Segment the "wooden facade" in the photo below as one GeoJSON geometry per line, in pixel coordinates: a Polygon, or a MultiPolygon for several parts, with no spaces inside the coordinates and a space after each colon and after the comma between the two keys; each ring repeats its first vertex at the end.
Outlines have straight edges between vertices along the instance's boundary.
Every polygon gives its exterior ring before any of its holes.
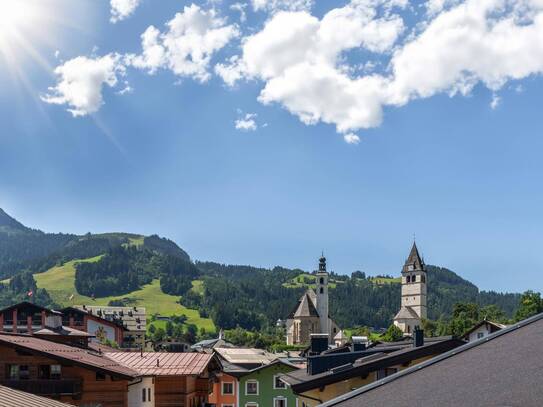
{"type": "Polygon", "coordinates": [[[55,359],[12,348],[0,343],[0,384],[11,388],[28,392],[34,394],[52,398],[77,406],[97,403],[104,407],[127,407],[128,378],[113,377],[109,374],[65,362],[61,362],[55,359]]]}

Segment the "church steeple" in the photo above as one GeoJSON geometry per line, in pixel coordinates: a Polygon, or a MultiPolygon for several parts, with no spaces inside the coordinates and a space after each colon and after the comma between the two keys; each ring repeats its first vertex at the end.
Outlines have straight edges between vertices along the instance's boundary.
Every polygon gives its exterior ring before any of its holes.
{"type": "Polygon", "coordinates": [[[424,262],[419,254],[419,252],[415,242],[414,241],[409,255],[403,267],[402,272],[423,271],[425,270],[424,262]]]}
{"type": "Polygon", "coordinates": [[[319,260],[319,272],[326,272],[326,258],[324,256],[323,251],[319,260]]]}

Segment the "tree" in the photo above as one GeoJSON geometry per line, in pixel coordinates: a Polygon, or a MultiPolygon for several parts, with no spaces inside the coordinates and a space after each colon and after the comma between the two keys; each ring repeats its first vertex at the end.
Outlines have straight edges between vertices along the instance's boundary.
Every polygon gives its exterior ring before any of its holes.
{"type": "Polygon", "coordinates": [[[174,327],[171,321],[167,321],[166,326],[166,333],[168,337],[171,337],[173,335],[173,331],[174,327]]]}
{"type": "Polygon", "coordinates": [[[542,312],[543,312],[543,302],[541,298],[541,294],[530,291],[526,291],[521,297],[518,310],[515,314],[515,321],[520,321],[542,312]]]}
{"type": "Polygon", "coordinates": [[[392,326],[391,324],[382,338],[384,342],[393,342],[401,340],[403,337],[403,333],[396,325],[392,324],[392,326]]]}

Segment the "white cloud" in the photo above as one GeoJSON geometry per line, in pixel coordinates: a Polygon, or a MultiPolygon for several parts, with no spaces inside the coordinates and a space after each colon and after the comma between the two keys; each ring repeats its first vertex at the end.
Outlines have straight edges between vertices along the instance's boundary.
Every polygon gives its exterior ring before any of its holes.
{"type": "Polygon", "coordinates": [[[74,117],[83,116],[94,113],[99,110],[100,106],[103,104],[102,89],[105,86],[113,87],[117,85],[119,76],[123,76],[126,71],[118,54],[109,54],[103,57],[91,58],[80,56],[70,60],[59,66],[55,69],[55,73],[58,77],[58,81],[56,86],[49,89],[49,93],[42,96],[42,100],[47,103],[68,106],[68,110],[74,117]]]}
{"type": "Polygon", "coordinates": [[[213,54],[228,44],[231,40],[239,35],[238,28],[234,25],[227,25],[224,19],[220,18],[214,9],[204,10],[194,4],[184,7],[183,12],[177,13],[173,19],[168,22],[166,31],[162,33],[152,25],[142,34],[142,42],[143,54],[136,56],[132,56],[131,61],[135,67],[146,69],[152,74],[159,68],[169,68],[175,75],[191,77],[202,82],[207,81],[210,77],[208,70],[213,54]]]}
{"type": "Polygon", "coordinates": [[[242,131],[255,131],[258,127],[255,119],[256,119],[257,115],[253,113],[247,113],[245,116],[235,121],[235,128],[242,131]]]}
{"type": "MultiPolygon", "coordinates": [[[[229,85],[242,75],[266,81],[258,100],[265,104],[280,103],[307,124],[322,122],[335,124],[339,132],[347,132],[353,129],[376,126],[381,122],[381,87],[387,84],[384,80],[376,76],[353,78],[349,76],[342,60],[342,53],[352,49],[363,48],[375,52],[386,52],[390,50],[403,30],[403,22],[399,16],[388,12],[386,16],[378,17],[376,7],[371,7],[364,1],[354,1],[347,6],[331,10],[320,20],[306,12],[279,12],[266,24],[263,30],[245,40],[242,58],[220,68],[219,73],[229,85]]],[[[382,6],[390,2],[379,2],[382,6]]]]}
{"type": "Polygon", "coordinates": [[[255,11],[265,11],[273,13],[283,10],[290,11],[295,11],[310,10],[313,5],[314,1],[312,0],[252,0],[252,6],[255,11]]]}
{"type": "Polygon", "coordinates": [[[133,14],[140,3],[141,0],[110,0],[111,13],[110,22],[115,23],[121,21],[129,17],[133,14]]]}
{"type": "Polygon", "coordinates": [[[353,133],[349,133],[344,135],[344,141],[349,144],[353,144],[355,145],[360,143],[360,137],[353,133]]]}
{"type": "MultiPolygon", "coordinates": [[[[257,78],[265,83],[258,100],[264,104],[279,103],[306,124],[321,122],[334,124],[339,132],[346,134],[359,129],[374,127],[380,125],[384,106],[401,106],[415,99],[428,98],[439,93],[468,95],[479,82],[495,92],[510,80],[515,80],[543,72],[543,0],[468,0],[460,4],[456,0],[432,1],[428,4],[435,16],[416,25],[403,44],[396,44],[405,27],[401,17],[395,13],[394,7],[406,7],[405,0],[352,0],[347,6],[330,10],[320,20],[307,12],[277,12],[265,25],[261,31],[244,39],[242,56],[216,68],[218,73],[230,85],[242,78],[257,78]],[[390,55],[388,66],[378,71],[356,75],[356,66],[350,65],[344,53],[362,48],[379,55],[381,59],[390,55]]],[[[499,98],[493,102],[496,107],[499,102],[499,98]]]]}

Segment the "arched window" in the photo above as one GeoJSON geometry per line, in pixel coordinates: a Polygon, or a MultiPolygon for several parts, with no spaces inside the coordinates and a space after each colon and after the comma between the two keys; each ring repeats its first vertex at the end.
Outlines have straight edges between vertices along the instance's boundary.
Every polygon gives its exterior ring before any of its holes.
{"type": "Polygon", "coordinates": [[[324,283],[324,279],[322,276],[320,279],[320,284],[323,285],[324,283]]]}
{"type": "Polygon", "coordinates": [[[323,287],[320,287],[320,294],[323,294],[324,290],[323,291],[323,287]]]}
{"type": "Polygon", "coordinates": [[[416,282],[416,275],[413,275],[411,281],[411,282],[415,283],[413,282],[416,282]]]}
{"type": "Polygon", "coordinates": [[[408,275],[406,279],[406,282],[409,283],[410,283],[411,279],[412,278],[408,275]]]}
{"type": "Polygon", "coordinates": [[[425,276],[423,275],[421,275],[421,282],[425,283],[425,276]]]}

